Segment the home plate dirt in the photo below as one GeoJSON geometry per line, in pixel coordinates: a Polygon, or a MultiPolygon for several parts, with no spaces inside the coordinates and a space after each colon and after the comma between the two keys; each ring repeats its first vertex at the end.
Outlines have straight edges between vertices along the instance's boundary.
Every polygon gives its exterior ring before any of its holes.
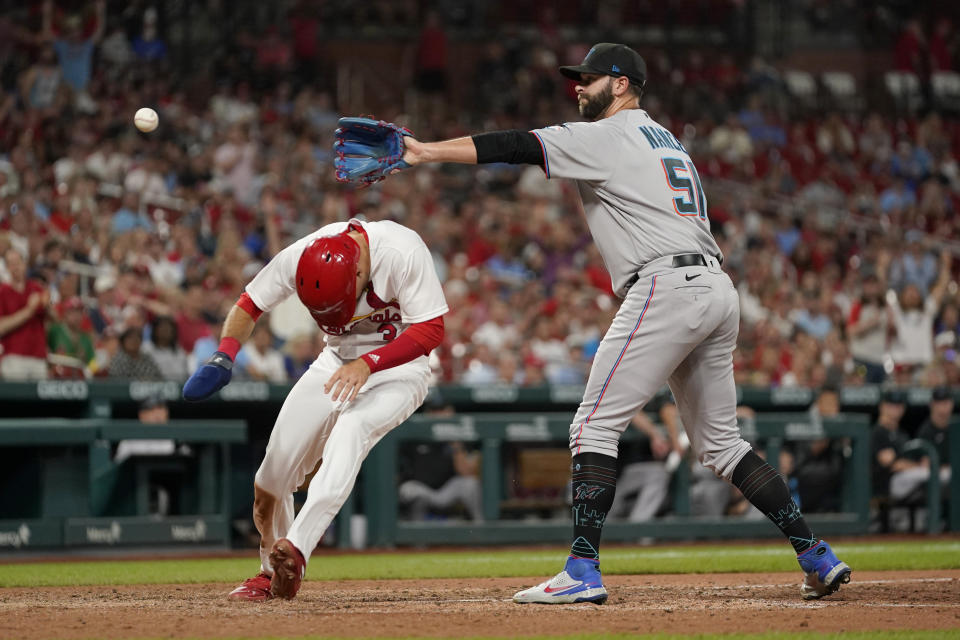
{"type": "Polygon", "coordinates": [[[960,629],[960,570],[943,571],[854,572],[852,582],[825,600],[806,602],[799,598],[800,573],[607,576],[605,582],[611,594],[607,605],[515,605],[510,600],[512,593],[541,579],[402,580],[329,582],[307,581],[295,600],[242,604],[225,599],[234,584],[152,585],[0,589],[0,637],[21,639],[282,637],[313,635],[345,637],[434,637],[556,635],[608,632],[637,633],[726,633],[771,631],[830,631],[904,629],[960,629]]]}

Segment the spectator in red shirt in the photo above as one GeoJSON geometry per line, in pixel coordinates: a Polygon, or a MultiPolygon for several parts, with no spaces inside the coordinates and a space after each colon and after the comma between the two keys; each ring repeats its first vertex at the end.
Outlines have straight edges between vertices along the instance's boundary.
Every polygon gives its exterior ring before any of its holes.
{"type": "Polygon", "coordinates": [[[435,10],[429,10],[426,15],[425,22],[417,43],[415,63],[416,67],[415,86],[425,98],[423,109],[428,122],[440,122],[445,119],[444,100],[448,85],[447,73],[448,59],[447,39],[440,16],[435,10]]]}
{"type": "Polygon", "coordinates": [[[316,79],[320,21],[307,1],[299,0],[289,14],[289,25],[293,46],[293,51],[296,62],[297,74],[302,82],[309,82],[316,79]]]}
{"type": "Polygon", "coordinates": [[[419,89],[425,92],[442,92],[446,89],[447,49],[447,38],[439,14],[431,10],[427,14],[424,26],[419,37],[416,57],[417,77],[416,82],[419,89]]]}
{"type": "Polygon", "coordinates": [[[26,263],[23,256],[15,249],[9,248],[4,255],[5,264],[10,277],[10,283],[0,284],[0,343],[2,350],[0,357],[0,378],[7,380],[33,380],[46,379],[48,375],[46,358],[47,348],[44,322],[50,295],[38,282],[26,279],[26,263]]]}
{"type": "Polygon", "coordinates": [[[907,23],[900,35],[896,45],[894,54],[896,70],[900,71],[912,72],[922,77],[925,75],[926,63],[924,54],[928,51],[928,45],[919,20],[911,19],[907,23]]]}
{"type": "Polygon", "coordinates": [[[275,26],[271,26],[259,40],[256,49],[256,60],[259,70],[267,74],[272,74],[274,79],[280,74],[285,73],[291,66],[293,55],[293,48],[289,39],[283,36],[275,26]]]}
{"type": "Polygon", "coordinates": [[[956,48],[956,36],[953,34],[952,23],[950,19],[946,17],[940,17],[936,23],[930,41],[930,49],[931,67],[933,71],[949,71],[953,69],[953,62],[952,58],[956,48]]]}
{"type": "Polygon", "coordinates": [[[176,320],[180,345],[188,353],[192,352],[196,341],[200,338],[210,336],[210,330],[203,316],[204,299],[205,293],[203,287],[199,284],[191,284],[187,290],[182,303],[181,310],[176,316],[176,320]]]}

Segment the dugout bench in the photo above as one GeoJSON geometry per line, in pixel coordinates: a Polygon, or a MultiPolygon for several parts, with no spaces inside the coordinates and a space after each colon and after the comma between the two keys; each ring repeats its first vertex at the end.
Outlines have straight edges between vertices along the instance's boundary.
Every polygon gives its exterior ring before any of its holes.
{"type": "MultiPolygon", "coordinates": [[[[117,516],[73,515],[77,503],[89,504],[90,496],[105,495],[103,485],[90,488],[89,467],[90,443],[109,418],[134,416],[139,403],[144,397],[162,396],[168,400],[173,415],[195,425],[207,425],[212,420],[231,418],[246,422],[249,441],[264,441],[290,385],[270,385],[261,382],[235,381],[206,403],[183,403],[179,382],[51,380],[37,383],[0,382],[0,404],[6,423],[24,426],[24,419],[57,416],[70,419],[70,426],[54,428],[54,424],[29,435],[50,440],[50,446],[35,444],[47,453],[30,453],[17,438],[0,435],[0,469],[0,550],[23,544],[22,531],[37,544],[46,539],[50,547],[64,544],[63,522],[53,524],[25,508],[40,485],[40,475],[30,483],[14,470],[19,466],[47,465],[42,477],[48,487],[56,483],[69,489],[36,498],[44,513],[67,513],[61,505],[69,505],[69,515],[55,515],[51,518],[95,518],[92,535],[108,541],[113,539],[112,523],[144,523],[141,516],[117,516]],[[67,458],[56,462],[54,452],[67,458]]],[[[357,493],[362,495],[372,544],[421,543],[414,523],[396,523],[396,459],[384,454],[393,438],[438,442],[462,439],[483,447],[485,479],[490,476],[502,499],[487,498],[486,514],[503,517],[522,508],[503,499],[504,478],[491,470],[501,467],[500,444],[530,442],[565,447],[568,421],[582,396],[582,385],[530,387],[498,386],[446,386],[437,388],[443,403],[454,406],[460,415],[439,419],[418,415],[390,434],[363,465],[357,493]],[[515,418],[509,431],[502,425],[488,432],[486,425],[508,414],[515,418]],[[389,491],[376,464],[389,465],[389,491]],[[475,428],[465,436],[447,437],[470,424],[475,428]],[[498,462],[488,462],[490,452],[495,452],[498,462]],[[381,515],[382,504],[393,509],[381,515]],[[432,428],[433,422],[448,426],[432,428]]],[[[543,534],[547,540],[567,541],[569,517],[562,521],[488,522],[484,532],[475,527],[453,528],[448,535],[442,523],[429,525],[441,529],[442,542],[461,542],[448,536],[527,542],[543,534]]],[[[738,402],[756,409],[761,431],[773,412],[800,412],[808,407],[816,394],[811,389],[737,387],[738,402]]],[[[705,523],[665,518],[650,524],[660,525],[653,535],[661,537],[689,537],[692,530],[723,537],[775,535],[767,524],[733,519],[705,523]]],[[[239,463],[226,487],[234,502],[234,511],[252,499],[251,479],[256,467],[247,438],[225,441],[239,463]]],[[[840,401],[845,415],[866,420],[879,401],[882,389],[877,386],[843,387],[840,401]]],[[[949,520],[951,530],[960,532],[960,473],[951,477],[949,520]]],[[[925,412],[932,391],[927,388],[907,388],[908,412],[925,412]]],[[[640,526],[609,522],[607,536],[628,540],[643,536],[640,526]]],[[[960,422],[955,414],[951,440],[951,460],[960,461],[960,422]]],[[[338,531],[344,531],[357,502],[351,496],[338,518],[338,531]]],[[[860,530],[850,522],[864,509],[846,512],[836,523],[841,530],[860,530]]],[[[178,537],[197,537],[197,520],[184,519],[178,537]]],[[[683,513],[682,491],[677,491],[674,513],[683,513]]],[[[348,536],[340,535],[337,544],[349,546],[348,536]]],[[[798,425],[809,418],[797,413],[798,425]]],[[[960,408],[960,389],[953,392],[960,408]]],[[[655,398],[647,409],[654,409],[659,400],[655,398]]],[[[110,477],[109,466],[101,474],[110,477]]]]}
{"type": "MultiPolygon", "coordinates": [[[[450,544],[502,544],[538,542],[566,542],[569,536],[569,518],[532,521],[500,521],[504,493],[502,448],[505,443],[554,443],[564,447],[568,437],[570,414],[499,414],[489,413],[436,417],[416,415],[386,436],[371,452],[363,467],[363,501],[366,506],[368,541],[371,546],[450,544]],[[485,522],[398,521],[397,480],[397,452],[402,441],[437,442],[457,441],[478,443],[482,454],[481,480],[485,522]]],[[[828,437],[849,439],[851,451],[844,467],[842,513],[810,515],[807,519],[818,533],[825,535],[849,535],[866,533],[869,525],[870,473],[870,425],[867,415],[846,414],[813,422],[809,413],[762,414],[741,424],[744,438],[761,443],[771,464],[776,465],[784,441],[828,437]]],[[[610,521],[603,526],[605,541],[634,541],[647,537],[669,539],[755,537],[773,537],[779,532],[766,520],[747,520],[733,517],[709,518],[689,516],[689,466],[681,464],[674,477],[674,515],[641,523],[610,521]]],[[[627,429],[623,439],[637,438],[635,430],[627,429]]],[[[352,512],[352,498],[345,507],[347,518],[352,512]]]]}
{"type": "Polygon", "coordinates": [[[173,421],[163,424],[145,424],[135,420],[88,419],[79,420],[53,419],[0,419],[0,461],[4,469],[0,489],[0,549],[29,547],[146,545],[177,543],[229,545],[230,539],[230,444],[246,442],[246,423],[237,420],[173,421]],[[148,484],[154,471],[175,472],[182,476],[184,494],[181,514],[162,516],[148,513],[148,484]],[[191,456],[134,456],[120,463],[113,460],[114,443],[133,440],[170,440],[191,447],[191,456]]]}

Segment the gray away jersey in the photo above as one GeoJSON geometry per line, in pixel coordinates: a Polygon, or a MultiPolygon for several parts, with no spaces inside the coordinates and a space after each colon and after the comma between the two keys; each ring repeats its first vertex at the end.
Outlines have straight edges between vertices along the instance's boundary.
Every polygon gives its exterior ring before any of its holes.
{"type": "Polygon", "coordinates": [[[687,152],[675,137],[641,109],[627,109],[601,121],[568,123],[534,130],[544,149],[544,168],[548,178],[568,178],[576,181],[589,229],[611,275],[614,292],[623,297],[627,283],[642,265],[662,256],[686,253],[702,253],[718,257],[720,251],[710,231],[705,196],[696,170],[687,152]]]}

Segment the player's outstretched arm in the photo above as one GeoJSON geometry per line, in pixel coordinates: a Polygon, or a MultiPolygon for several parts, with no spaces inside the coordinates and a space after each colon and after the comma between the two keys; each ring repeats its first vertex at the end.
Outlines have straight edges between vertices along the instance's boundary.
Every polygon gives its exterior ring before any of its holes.
{"type": "Polygon", "coordinates": [[[197,369],[184,385],[182,393],[186,401],[198,401],[207,399],[230,382],[232,375],[232,366],[242,343],[249,339],[260,312],[245,295],[232,307],[225,320],[221,333],[221,339],[217,350],[206,363],[197,369]]]}
{"type": "Polygon", "coordinates": [[[477,164],[477,150],[472,137],[464,137],[438,142],[425,143],[409,136],[405,141],[406,146],[403,160],[412,166],[428,163],[437,163],[448,162],[464,164],[477,164]]]}
{"type": "Polygon", "coordinates": [[[447,162],[465,164],[503,163],[545,165],[546,161],[542,145],[535,133],[519,130],[499,131],[435,142],[424,142],[415,138],[409,130],[392,123],[365,118],[347,117],[340,119],[333,146],[336,156],[334,162],[335,174],[337,181],[369,186],[394,173],[419,164],[447,162]]]}
{"type": "Polygon", "coordinates": [[[519,130],[509,130],[484,133],[438,142],[425,143],[410,137],[405,139],[406,146],[403,160],[410,165],[447,162],[465,164],[475,164],[498,163],[544,165],[544,154],[543,149],[536,135],[532,132],[519,130]]]}

